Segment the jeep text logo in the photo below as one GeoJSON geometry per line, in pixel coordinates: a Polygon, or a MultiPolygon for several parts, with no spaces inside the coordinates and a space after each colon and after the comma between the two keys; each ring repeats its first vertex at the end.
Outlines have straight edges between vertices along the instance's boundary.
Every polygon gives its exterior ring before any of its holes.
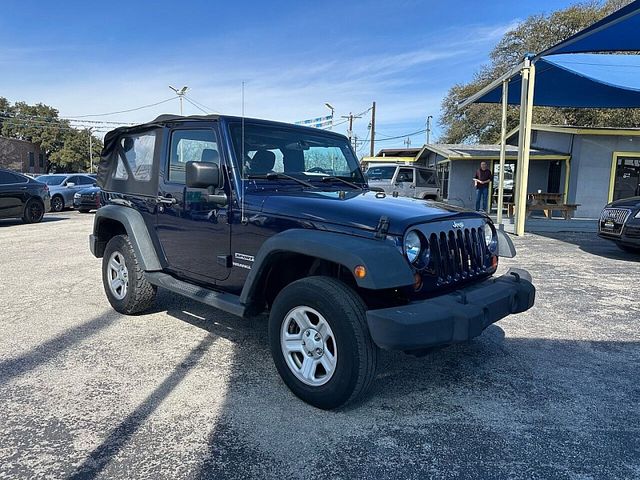
{"type": "Polygon", "coordinates": [[[464,223],[462,222],[453,222],[452,226],[456,229],[460,229],[464,228],[464,223]]]}

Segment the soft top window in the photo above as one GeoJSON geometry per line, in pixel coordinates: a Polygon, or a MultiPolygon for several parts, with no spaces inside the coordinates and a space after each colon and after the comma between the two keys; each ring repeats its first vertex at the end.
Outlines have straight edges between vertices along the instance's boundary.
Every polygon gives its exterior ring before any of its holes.
{"type": "Polygon", "coordinates": [[[162,132],[161,128],[135,128],[112,131],[105,138],[105,143],[99,168],[97,182],[104,190],[122,193],[145,195],[157,195],[158,159],[157,145],[162,132]]]}

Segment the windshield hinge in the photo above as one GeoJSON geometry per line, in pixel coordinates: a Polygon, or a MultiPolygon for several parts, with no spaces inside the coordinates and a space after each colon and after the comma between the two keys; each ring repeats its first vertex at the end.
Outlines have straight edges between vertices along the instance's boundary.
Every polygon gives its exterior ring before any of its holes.
{"type": "Polygon", "coordinates": [[[381,216],[377,225],[375,237],[381,239],[387,238],[386,237],[387,233],[389,229],[389,221],[388,217],[384,216],[381,216]]]}

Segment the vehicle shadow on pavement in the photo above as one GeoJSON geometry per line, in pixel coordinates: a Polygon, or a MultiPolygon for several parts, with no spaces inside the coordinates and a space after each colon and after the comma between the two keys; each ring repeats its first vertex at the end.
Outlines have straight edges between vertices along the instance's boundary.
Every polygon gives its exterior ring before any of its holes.
{"type": "Polygon", "coordinates": [[[572,232],[566,232],[562,233],[542,233],[530,234],[534,237],[537,236],[575,245],[581,250],[587,253],[612,259],[619,260],[636,262],[640,261],[640,254],[636,254],[625,252],[620,249],[611,241],[598,237],[596,233],[572,232]]]}
{"type": "Polygon", "coordinates": [[[81,342],[96,335],[122,317],[114,311],[109,311],[98,316],[87,322],[67,330],[52,338],[34,347],[18,357],[0,362],[0,385],[3,385],[16,378],[50,361],[67,350],[72,348],[81,342]]]}
{"type": "MultiPolygon", "coordinates": [[[[6,227],[18,225],[38,225],[36,224],[25,224],[22,220],[18,218],[19,219],[0,219],[0,227],[6,227]]],[[[69,220],[69,217],[63,216],[51,216],[47,213],[39,223],[48,223],[66,220],[69,220]]]]}
{"type": "Polygon", "coordinates": [[[190,371],[206,353],[216,338],[213,334],[206,337],[184,357],[179,366],[156,387],[153,392],[128,415],[116,428],[112,430],[104,441],[90,453],[84,461],[69,478],[74,479],[89,479],[96,478],[129,441],[132,437],[158,407],[184,379],[190,371]]]}
{"type": "MultiPolygon", "coordinates": [[[[232,318],[200,304],[163,291],[159,304],[170,316],[232,342],[235,349],[222,411],[209,433],[208,448],[192,477],[202,479],[335,477],[345,478],[382,477],[396,478],[429,476],[429,468],[438,462],[453,465],[470,478],[504,478],[523,462],[532,465],[545,456],[546,445],[558,444],[552,460],[560,465],[578,449],[582,453],[573,460],[576,471],[580,471],[579,462],[589,462],[589,468],[613,462],[620,448],[640,452],[640,444],[623,420],[638,417],[638,404],[631,399],[635,392],[633,362],[640,360],[638,342],[612,342],[508,337],[500,326],[492,325],[479,338],[418,357],[383,350],[380,355],[378,374],[371,393],[359,403],[334,411],[322,411],[301,402],[283,385],[270,358],[265,317],[246,320],[232,318]],[[604,423],[609,426],[605,430],[591,431],[604,423]],[[577,439],[572,431],[577,428],[582,432],[577,439]]],[[[561,470],[544,465],[551,477],[559,475],[561,470]]],[[[624,476],[627,468],[622,465],[614,475],[624,476]]]]}

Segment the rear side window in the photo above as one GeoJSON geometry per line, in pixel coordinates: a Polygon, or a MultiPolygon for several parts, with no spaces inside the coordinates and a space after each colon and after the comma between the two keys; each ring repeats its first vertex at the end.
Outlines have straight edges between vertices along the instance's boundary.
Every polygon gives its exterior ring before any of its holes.
{"type": "Polygon", "coordinates": [[[27,182],[25,178],[19,175],[14,174],[10,172],[4,172],[0,171],[0,184],[9,184],[22,183],[27,182]]]}
{"type": "Polygon", "coordinates": [[[130,171],[135,181],[147,182],[151,180],[156,136],[155,132],[147,132],[142,134],[123,136],[120,140],[120,147],[127,165],[125,166],[122,157],[118,159],[118,164],[113,177],[118,180],[128,180],[130,171]]]}
{"type": "Polygon", "coordinates": [[[220,164],[220,157],[215,132],[210,129],[195,129],[193,130],[176,130],[172,132],[168,178],[170,182],[185,183],[185,167],[186,163],[191,161],[202,162],[207,162],[220,164]]]}
{"type": "Polygon", "coordinates": [[[77,179],[77,184],[80,185],[91,185],[96,182],[95,181],[95,180],[89,177],[83,176],[78,176],[77,179]]]}
{"type": "Polygon", "coordinates": [[[437,187],[437,177],[435,171],[424,170],[416,169],[417,177],[417,186],[428,187],[437,187]]]}

